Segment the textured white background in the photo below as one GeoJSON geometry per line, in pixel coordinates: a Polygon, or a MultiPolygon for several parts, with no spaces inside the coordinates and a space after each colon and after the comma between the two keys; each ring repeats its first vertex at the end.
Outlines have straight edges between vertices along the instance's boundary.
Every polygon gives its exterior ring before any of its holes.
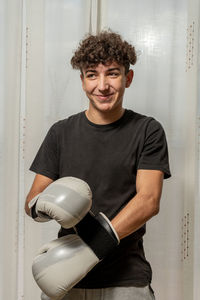
{"type": "Polygon", "coordinates": [[[200,279],[199,242],[200,225],[199,182],[199,136],[200,116],[198,106],[199,69],[198,64],[198,36],[199,0],[193,0],[131,0],[104,0],[100,1],[80,0],[26,0],[0,0],[0,166],[0,236],[1,240],[0,255],[0,299],[8,300],[39,300],[40,292],[33,280],[31,272],[31,262],[38,248],[47,241],[55,238],[58,227],[55,223],[37,224],[23,214],[25,196],[30,188],[34,175],[28,169],[49,127],[56,121],[87,108],[87,100],[82,92],[79,72],[71,69],[70,59],[81,38],[89,31],[109,28],[122,34],[124,38],[135,45],[138,55],[138,62],[134,67],[135,77],[132,85],[126,92],[124,106],[144,114],[153,116],[161,122],[165,129],[168,140],[172,177],[164,183],[160,214],[147,223],[147,233],[144,239],[147,258],[151,261],[153,272],[153,286],[158,300],[198,300],[200,296],[199,277],[200,279]]]}

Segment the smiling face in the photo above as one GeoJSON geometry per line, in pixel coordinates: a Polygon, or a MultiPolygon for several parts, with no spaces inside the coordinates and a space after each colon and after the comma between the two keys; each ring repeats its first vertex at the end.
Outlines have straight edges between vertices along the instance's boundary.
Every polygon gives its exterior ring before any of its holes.
{"type": "Polygon", "coordinates": [[[90,101],[89,106],[89,111],[92,112],[96,111],[103,113],[122,111],[122,105],[125,88],[129,87],[132,81],[133,76],[133,72],[131,69],[126,75],[124,66],[120,65],[116,62],[112,62],[112,63],[104,65],[100,63],[100,64],[95,67],[89,67],[82,70],[81,81],[82,79],[82,87],[90,101]]]}

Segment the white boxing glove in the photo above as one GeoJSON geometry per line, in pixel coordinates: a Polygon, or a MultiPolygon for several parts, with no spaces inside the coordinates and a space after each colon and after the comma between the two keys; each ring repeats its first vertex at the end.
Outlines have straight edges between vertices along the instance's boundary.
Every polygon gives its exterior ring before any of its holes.
{"type": "Polygon", "coordinates": [[[80,179],[73,177],[64,177],[55,181],[48,186],[43,192],[39,194],[30,201],[28,205],[30,209],[32,218],[36,221],[40,222],[44,222],[48,221],[52,219],[56,220],[63,228],[70,228],[76,225],[87,213],[90,209],[92,204],[92,193],[88,184],[84,181],[80,179]]]}
{"type": "Polygon", "coordinates": [[[87,275],[87,274],[96,264],[113,251],[113,250],[119,243],[119,239],[117,234],[108,219],[101,213],[94,217],[92,213],[88,213],[76,227],[78,234],[70,234],[57,239],[49,243],[42,247],[38,255],[33,262],[32,269],[34,278],[41,290],[52,300],[59,300],[63,298],[71,288],[87,275]]]}
{"type": "Polygon", "coordinates": [[[45,294],[47,296],[52,300],[58,300],[62,299],[69,290],[78,282],[97,264],[99,260],[93,252],[82,240],[77,234],[71,234],[55,240],[45,245],[40,249],[39,254],[34,260],[32,269],[34,278],[38,285],[45,294]]]}

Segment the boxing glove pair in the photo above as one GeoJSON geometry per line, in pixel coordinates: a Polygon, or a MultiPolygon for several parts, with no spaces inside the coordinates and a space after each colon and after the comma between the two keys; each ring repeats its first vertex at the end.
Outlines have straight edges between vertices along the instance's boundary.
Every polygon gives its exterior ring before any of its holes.
{"type": "Polygon", "coordinates": [[[73,225],[77,234],[70,234],[57,239],[43,246],[34,260],[32,267],[33,275],[38,285],[45,294],[53,300],[61,300],[71,288],[83,278],[94,266],[111,252],[119,243],[119,239],[117,234],[111,223],[103,213],[94,216],[90,210],[92,201],[92,194],[88,185],[83,181],[79,179],[71,177],[65,177],[54,182],[49,186],[29,205],[34,219],[41,222],[54,219],[65,228],[71,228],[73,225]]]}

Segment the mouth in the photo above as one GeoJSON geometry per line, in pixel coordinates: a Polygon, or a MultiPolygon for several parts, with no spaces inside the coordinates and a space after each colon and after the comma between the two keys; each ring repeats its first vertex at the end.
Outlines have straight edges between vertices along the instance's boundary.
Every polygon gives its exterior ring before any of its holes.
{"type": "Polygon", "coordinates": [[[105,95],[95,95],[99,100],[104,101],[109,101],[110,99],[113,95],[114,94],[109,94],[105,95]]]}

